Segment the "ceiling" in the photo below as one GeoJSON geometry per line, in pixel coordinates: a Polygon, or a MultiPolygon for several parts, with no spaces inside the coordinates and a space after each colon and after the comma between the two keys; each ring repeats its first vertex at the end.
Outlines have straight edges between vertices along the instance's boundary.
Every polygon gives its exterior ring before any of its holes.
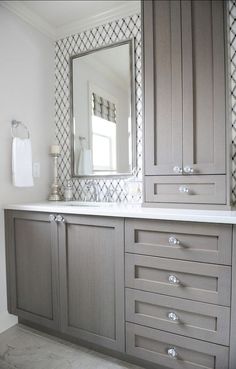
{"type": "Polygon", "coordinates": [[[108,0],[103,1],[95,0],[90,0],[84,1],[80,0],[70,1],[36,1],[30,1],[1,1],[1,4],[11,10],[22,18],[43,31],[54,38],[60,38],[98,25],[117,18],[121,16],[127,16],[140,11],[140,1],[136,0],[123,1],[115,0],[116,1],[108,0]]]}

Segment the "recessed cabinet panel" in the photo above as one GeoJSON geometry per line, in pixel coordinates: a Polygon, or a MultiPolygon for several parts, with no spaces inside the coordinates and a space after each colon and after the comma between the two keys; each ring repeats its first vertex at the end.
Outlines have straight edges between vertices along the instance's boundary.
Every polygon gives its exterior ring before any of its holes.
{"type": "Polygon", "coordinates": [[[225,122],[226,118],[225,99],[225,63],[224,40],[224,1],[198,0],[191,1],[187,0],[182,0],[181,4],[182,14],[183,84],[183,166],[189,166],[193,168],[195,174],[224,174],[225,170],[226,126],[225,122]]]}
{"type": "Polygon", "coordinates": [[[173,168],[176,166],[182,167],[182,103],[181,58],[181,35],[180,12],[180,0],[172,1],[167,0],[159,1],[152,1],[146,0],[144,3],[143,27],[144,27],[143,40],[145,53],[144,54],[144,61],[145,81],[144,85],[145,107],[145,137],[146,142],[145,149],[146,164],[145,167],[146,174],[176,174],[173,168]]]}
{"type": "Polygon", "coordinates": [[[178,176],[174,177],[164,176],[146,176],[145,181],[146,181],[145,192],[147,202],[159,203],[163,203],[167,202],[172,203],[195,204],[195,203],[202,204],[220,204],[218,205],[226,204],[226,180],[225,176],[178,176]]]}
{"type": "Polygon", "coordinates": [[[173,334],[140,326],[135,324],[127,323],[126,326],[126,348],[128,354],[144,359],[168,368],[177,369],[228,369],[228,362],[229,348],[210,343],[173,334]]]}
{"type": "Polygon", "coordinates": [[[124,339],[123,341],[124,327],[124,293],[123,295],[124,282],[123,278],[124,272],[124,264],[123,255],[124,249],[123,230],[123,221],[118,219],[97,217],[89,217],[65,215],[65,223],[58,225],[59,237],[60,261],[60,276],[62,315],[62,330],[66,333],[84,340],[88,341],[113,349],[123,351],[124,339]]]}
{"type": "Polygon", "coordinates": [[[131,254],[126,253],[126,287],[172,296],[180,297],[188,299],[222,305],[225,306],[230,306],[231,284],[231,267],[224,266],[176,260],[131,254]]]}
{"type": "Polygon", "coordinates": [[[50,243],[51,232],[50,229],[50,223],[37,220],[21,219],[16,218],[14,223],[15,239],[16,267],[17,309],[28,311],[34,314],[47,318],[52,319],[53,314],[52,303],[52,288],[51,269],[52,261],[50,243]]]}
{"type": "Polygon", "coordinates": [[[137,324],[170,332],[190,337],[225,345],[229,345],[230,319],[230,308],[211,304],[204,303],[167,296],[126,288],[126,321],[132,322],[137,324]]]}
{"type": "Polygon", "coordinates": [[[181,259],[211,263],[231,265],[232,226],[228,224],[212,224],[193,222],[170,221],[134,219],[127,219],[125,222],[125,247],[127,252],[155,256],[181,259]]]}
{"type": "Polygon", "coordinates": [[[58,261],[56,224],[50,223],[48,214],[25,212],[6,212],[6,237],[8,246],[7,253],[9,294],[9,311],[15,314],[22,318],[41,325],[52,328],[57,328],[59,324],[59,319],[58,306],[59,302],[58,297],[58,261]]]}

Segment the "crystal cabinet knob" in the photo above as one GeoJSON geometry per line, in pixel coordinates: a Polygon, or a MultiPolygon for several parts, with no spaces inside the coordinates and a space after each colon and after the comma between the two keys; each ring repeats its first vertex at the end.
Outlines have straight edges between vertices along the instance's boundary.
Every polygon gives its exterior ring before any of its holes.
{"type": "Polygon", "coordinates": [[[170,356],[172,358],[176,358],[177,356],[177,352],[175,348],[173,347],[172,347],[168,349],[167,352],[168,356],[170,356]]]}
{"type": "Polygon", "coordinates": [[[178,245],[180,242],[178,239],[173,236],[170,236],[168,240],[170,246],[171,244],[173,246],[174,245],[178,245]]]}
{"type": "Polygon", "coordinates": [[[191,174],[195,173],[194,172],[194,169],[193,168],[189,166],[185,166],[184,169],[184,173],[191,174]]]}
{"type": "Polygon", "coordinates": [[[56,219],[56,222],[60,223],[64,223],[65,221],[65,220],[62,215],[57,215],[55,221],[56,219]]]}
{"type": "Polygon", "coordinates": [[[182,193],[189,193],[189,188],[186,186],[180,186],[179,188],[179,192],[182,193]]]}
{"type": "Polygon", "coordinates": [[[51,214],[49,216],[49,221],[52,222],[56,220],[56,219],[55,215],[51,214]]]}
{"type": "Polygon", "coordinates": [[[172,321],[174,321],[174,322],[179,320],[179,318],[176,313],[172,312],[169,312],[167,315],[168,319],[172,321]]]}
{"type": "Polygon", "coordinates": [[[175,275],[170,275],[168,278],[169,283],[175,285],[179,285],[180,281],[178,279],[175,275]]]}
{"type": "Polygon", "coordinates": [[[178,174],[182,174],[182,168],[178,166],[175,166],[173,169],[174,173],[178,174]]]}

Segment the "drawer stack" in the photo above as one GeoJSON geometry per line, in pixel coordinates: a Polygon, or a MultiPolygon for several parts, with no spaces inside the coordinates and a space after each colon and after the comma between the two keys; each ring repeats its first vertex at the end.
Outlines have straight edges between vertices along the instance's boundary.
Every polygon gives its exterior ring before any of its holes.
{"type": "Polygon", "coordinates": [[[230,309],[231,287],[231,247],[232,229],[231,225],[147,220],[138,220],[132,219],[126,221],[125,237],[126,249],[125,260],[126,326],[126,350],[128,354],[150,361],[164,367],[183,369],[228,369],[229,364],[230,309]]]}

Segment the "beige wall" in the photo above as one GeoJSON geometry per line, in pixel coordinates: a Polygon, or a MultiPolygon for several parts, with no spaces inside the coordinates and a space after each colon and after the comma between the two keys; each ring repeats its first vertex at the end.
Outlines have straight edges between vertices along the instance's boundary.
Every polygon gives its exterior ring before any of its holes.
{"type": "Polygon", "coordinates": [[[6,297],[5,268],[4,233],[3,220],[3,207],[5,203],[27,202],[45,200],[48,194],[50,179],[50,160],[48,154],[48,148],[53,139],[53,123],[54,47],[53,42],[29,25],[24,22],[0,5],[0,48],[1,52],[0,61],[0,331],[15,321],[7,313],[6,297]],[[33,161],[40,162],[42,177],[35,179],[35,187],[22,189],[13,187],[11,180],[11,140],[10,123],[13,118],[24,122],[28,125],[32,139],[33,161]]]}

